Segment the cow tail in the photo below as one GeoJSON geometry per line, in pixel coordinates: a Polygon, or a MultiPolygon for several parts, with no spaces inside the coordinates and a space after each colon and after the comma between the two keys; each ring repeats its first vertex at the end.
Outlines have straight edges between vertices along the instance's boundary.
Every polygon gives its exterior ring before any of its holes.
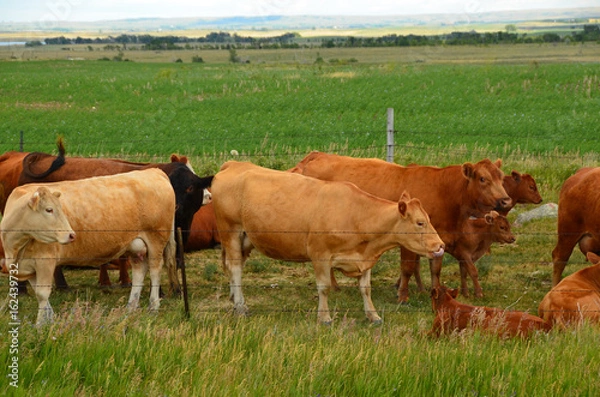
{"type": "Polygon", "coordinates": [[[163,252],[163,257],[166,268],[167,266],[167,271],[169,280],[169,284],[170,294],[173,295],[179,294],[181,290],[177,270],[176,260],[177,246],[175,238],[175,232],[173,227],[170,233],[169,239],[167,244],[163,252]]]}
{"type": "Polygon", "coordinates": [[[52,173],[62,167],[65,163],[65,151],[64,144],[62,138],[58,138],[57,145],[59,154],[51,164],[49,168],[45,171],[38,174],[34,173],[31,169],[31,165],[37,161],[41,157],[50,155],[44,153],[38,152],[33,152],[27,155],[23,160],[23,174],[35,179],[41,179],[45,178],[52,173]]]}

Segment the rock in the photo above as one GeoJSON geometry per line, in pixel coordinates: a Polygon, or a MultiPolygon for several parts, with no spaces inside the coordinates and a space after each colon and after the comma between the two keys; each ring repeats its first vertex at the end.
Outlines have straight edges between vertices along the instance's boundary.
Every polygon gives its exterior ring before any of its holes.
{"type": "Polygon", "coordinates": [[[548,203],[529,211],[519,214],[517,218],[513,224],[513,227],[519,227],[526,223],[536,219],[549,218],[556,218],[558,213],[558,205],[555,203],[548,203]]]}

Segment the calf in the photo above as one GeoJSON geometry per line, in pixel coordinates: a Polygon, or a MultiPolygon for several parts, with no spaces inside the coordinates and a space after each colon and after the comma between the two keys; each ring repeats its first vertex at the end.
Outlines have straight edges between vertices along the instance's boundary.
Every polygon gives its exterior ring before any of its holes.
{"type": "Polygon", "coordinates": [[[149,268],[151,281],[150,308],[157,310],[160,304],[159,297],[160,270],[165,262],[170,280],[176,276],[174,228],[175,196],[166,175],[157,168],[116,175],[44,184],[33,184],[17,187],[9,196],[4,217],[0,223],[1,237],[6,253],[6,264],[12,276],[20,280],[29,280],[39,302],[38,325],[52,320],[53,311],[48,301],[52,286],[52,278],[55,268],[61,265],[98,266],[125,255],[129,256],[132,266],[133,283],[128,304],[131,309],[138,306],[145,275],[149,268]],[[45,213],[64,214],[71,227],[59,226],[31,212],[28,204],[44,188],[60,195],[61,208],[57,207],[44,209],[45,213]],[[64,236],[55,238],[41,231],[46,230],[70,234],[73,229],[80,235],[73,242],[63,245],[51,244],[55,241],[65,242],[64,236]]]}
{"type": "MultiPolygon", "coordinates": [[[[481,257],[489,252],[492,242],[511,244],[516,240],[511,231],[510,224],[506,218],[495,211],[491,211],[481,218],[469,217],[463,220],[459,233],[452,244],[446,246],[446,252],[450,254],[458,260],[460,269],[461,279],[461,294],[466,297],[470,296],[467,284],[467,275],[469,275],[473,283],[475,296],[479,298],[483,297],[483,292],[478,279],[478,271],[475,264],[481,257]]],[[[420,273],[420,266],[416,267],[404,272],[414,274],[417,285],[420,291],[424,291],[420,273]]]]}
{"type": "Polygon", "coordinates": [[[242,267],[254,247],[270,258],[295,262],[312,262],[316,277],[319,298],[318,319],[323,323],[331,323],[327,299],[330,288],[330,272],[332,268],[340,269],[345,275],[358,279],[367,318],[374,323],[382,322],[371,300],[370,278],[372,268],[384,252],[395,247],[404,246],[419,254],[431,258],[443,255],[443,243],[435,231],[419,200],[404,195],[396,202],[379,198],[363,191],[350,183],[324,181],[297,174],[266,169],[252,164],[231,161],[224,164],[215,177],[212,186],[217,227],[221,238],[224,268],[230,275],[230,295],[237,313],[245,313],[246,309],[241,288],[242,267]]]}
{"type": "Polygon", "coordinates": [[[503,179],[503,186],[511,200],[510,204],[502,208],[498,208],[497,210],[501,215],[506,216],[511,209],[517,204],[540,204],[543,200],[538,190],[535,179],[529,174],[522,174],[514,170],[513,170],[510,175],[505,175],[503,179]]]}
{"type": "Polygon", "coordinates": [[[464,304],[455,299],[458,295],[458,290],[441,286],[432,289],[431,296],[433,310],[436,314],[430,334],[436,336],[458,332],[468,329],[478,329],[484,332],[494,334],[500,337],[527,337],[538,331],[548,332],[552,327],[539,317],[524,312],[503,310],[504,309],[475,306],[464,304]]]}
{"type": "Polygon", "coordinates": [[[586,257],[593,265],[580,270],[563,279],[547,293],[541,302],[538,309],[538,314],[546,321],[564,327],[570,324],[575,324],[587,320],[595,322],[600,322],[600,256],[592,252],[588,252],[586,257]]]}

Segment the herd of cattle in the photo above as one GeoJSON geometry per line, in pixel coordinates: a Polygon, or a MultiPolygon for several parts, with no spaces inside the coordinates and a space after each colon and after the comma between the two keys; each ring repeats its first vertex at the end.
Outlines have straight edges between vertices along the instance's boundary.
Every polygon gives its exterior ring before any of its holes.
{"type": "Polygon", "coordinates": [[[112,263],[120,267],[120,283],[132,285],[128,307],[137,308],[145,275],[150,272],[150,309],[158,309],[161,268],[166,267],[171,291],[179,291],[177,251],[181,245],[186,252],[221,246],[223,266],[230,278],[230,294],[236,313],[247,312],[242,289],[242,268],[254,248],[268,257],[293,262],[313,262],[318,294],[318,320],[329,324],[328,291],[337,286],[334,270],[357,279],[367,318],[374,323],[382,322],[371,300],[371,270],[384,252],[400,246],[400,276],[397,283],[399,303],[408,301],[408,282],[414,274],[419,290],[424,290],[419,267],[421,255],[430,259],[432,305],[436,315],[431,334],[449,333],[474,326],[504,336],[522,336],[585,320],[600,321],[600,235],[595,225],[600,224],[599,193],[593,189],[600,180],[600,168],[583,168],[565,182],[559,197],[558,242],[552,254],[554,264],[553,287],[540,304],[537,316],[521,312],[467,305],[455,300],[459,292],[440,285],[442,255],[448,252],[460,262],[461,294],[468,296],[467,275],[472,281],[476,297],[483,297],[475,262],[489,251],[492,242],[511,243],[516,241],[505,215],[518,203],[540,203],[542,199],[532,176],[513,171],[507,176],[500,169],[502,162],[486,160],[441,168],[415,165],[402,166],[375,159],[365,159],[312,152],[288,172],[272,170],[246,162],[227,161],[215,176],[197,177],[185,156],[172,155],[169,163],[134,163],[110,159],[66,157],[61,141],[58,156],[42,153],[7,152],[0,157],[0,200],[3,270],[12,280],[29,281],[39,302],[37,324],[52,321],[53,312],[48,300],[54,282],[57,288],[66,286],[61,266],[100,266],[100,283],[109,283],[105,268],[112,263]],[[577,243],[592,265],[561,280],[563,271],[577,243]],[[182,244],[176,244],[176,229],[182,230],[182,244]],[[132,279],[128,276],[127,266],[131,267],[132,279]]]}

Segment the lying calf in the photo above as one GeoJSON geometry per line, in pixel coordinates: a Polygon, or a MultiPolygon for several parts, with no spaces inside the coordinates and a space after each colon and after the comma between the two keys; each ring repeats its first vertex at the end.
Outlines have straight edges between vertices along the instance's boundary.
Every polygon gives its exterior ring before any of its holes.
{"type": "Polygon", "coordinates": [[[436,314],[430,334],[437,336],[461,331],[465,329],[478,329],[484,332],[495,334],[501,337],[512,337],[516,336],[525,337],[538,330],[549,331],[551,326],[538,317],[524,312],[502,310],[504,309],[474,306],[461,303],[454,299],[458,296],[458,289],[449,289],[442,286],[433,289],[431,294],[432,300],[432,306],[436,314]]]}

